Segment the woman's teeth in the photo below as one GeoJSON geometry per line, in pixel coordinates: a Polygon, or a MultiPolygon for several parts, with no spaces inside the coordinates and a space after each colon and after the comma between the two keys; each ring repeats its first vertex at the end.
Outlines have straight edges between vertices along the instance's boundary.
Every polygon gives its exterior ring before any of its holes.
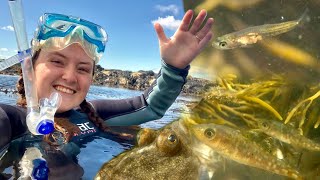
{"type": "Polygon", "coordinates": [[[70,89],[60,86],[55,86],[55,89],[61,92],[62,92],[70,94],[74,94],[74,91],[70,89]]]}

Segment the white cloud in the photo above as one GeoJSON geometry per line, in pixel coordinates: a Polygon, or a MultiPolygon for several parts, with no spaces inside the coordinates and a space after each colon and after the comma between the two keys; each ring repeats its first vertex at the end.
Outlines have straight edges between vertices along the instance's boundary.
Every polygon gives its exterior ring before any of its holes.
{"type": "Polygon", "coordinates": [[[158,23],[164,28],[167,29],[172,30],[176,30],[179,26],[181,22],[181,20],[177,20],[172,16],[168,16],[164,18],[160,17],[156,20],[153,20],[152,22],[153,24],[158,23]]]}
{"type": "Polygon", "coordinates": [[[16,50],[10,50],[7,48],[0,48],[0,59],[6,59],[16,54],[17,54],[16,50]]]}
{"type": "Polygon", "coordinates": [[[7,52],[9,50],[6,48],[0,48],[0,51],[4,51],[7,52]]]}
{"type": "Polygon", "coordinates": [[[9,25],[7,26],[1,27],[0,29],[8,31],[14,31],[14,27],[9,25]]]}
{"type": "Polygon", "coordinates": [[[174,14],[175,15],[177,15],[179,11],[178,6],[174,5],[162,6],[164,5],[156,5],[156,9],[157,9],[161,12],[163,13],[170,12],[174,14]]]}

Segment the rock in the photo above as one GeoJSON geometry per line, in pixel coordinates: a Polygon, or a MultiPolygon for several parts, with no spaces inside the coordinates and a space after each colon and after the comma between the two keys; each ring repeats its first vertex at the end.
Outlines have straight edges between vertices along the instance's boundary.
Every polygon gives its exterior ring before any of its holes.
{"type": "Polygon", "coordinates": [[[108,162],[104,163],[96,175],[95,180],[112,179],[116,180],[129,179],[157,179],[161,180],[168,179],[198,179],[202,172],[199,170],[202,165],[198,157],[199,153],[195,153],[193,150],[193,146],[190,146],[192,141],[189,137],[191,137],[187,130],[185,131],[186,127],[182,125],[179,121],[174,121],[174,122],[159,130],[147,129],[142,129],[138,134],[137,140],[138,146],[122,153],[108,162]]]}
{"type": "MultiPolygon", "coordinates": [[[[150,87],[153,82],[157,77],[157,73],[150,71],[145,71],[141,70],[136,72],[111,69],[105,69],[99,65],[97,65],[94,77],[93,84],[99,86],[105,86],[112,87],[129,89],[142,91],[150,87]]],[[[214,83],[210,81],[204,79],[187,76],[187,82],[183,88],[181,93],[188,95],[201,95],[209,87],[214,85],[214,83]]],[[[13,75],[19,75],[21,70],[20,64],[17,64],[0,72],[0,74],[13,75]]]]}
{"type": "MultiPolygon", "coordinates": [[[[0,71],[0,74],[11,75],[19,75],[21,70],[21,67],[19,62],[18,64],[16,64],[4,70],[0,71]]],[[[1,59],[0,62],[2,61],[1,59]]]]}
{"type": "MultiPolygon", "coordinates": [[[[158,74],[151,71],[143,71],[141,70],[137,72],[126,71],[116,70],[104,70],[100,69],[100,71],[97,71],[94,81],[94,85],[100,85],[112,87],[116,87],[129,89],[138,90],[142,91],[150,87],[153,82],[156,78],[158,74]]],[[[183,88],[182,91],[183,94],[192,95],[201,95],[205,90],[214,85],[214,83],[208,80],[189,76],[187,78],[187,82],[183,88]]]]}

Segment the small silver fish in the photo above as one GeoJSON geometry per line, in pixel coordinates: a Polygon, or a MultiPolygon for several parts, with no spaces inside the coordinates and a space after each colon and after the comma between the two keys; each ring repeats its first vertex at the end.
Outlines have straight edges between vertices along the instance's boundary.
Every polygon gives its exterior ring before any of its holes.
{"type": "Polygon", "coordinates": [[[223,125],[212,124],[200,124],[190,127],[193,133],[192,133],[198,141],[200,141],[212,148],[213,151],[215,151],[226,158],[228,158],[242,164],[266,170],[273,173],[284,176],[290,177],[294,179],[302,179],[301,174],[294,168],[288,164],[283,161],[279,161],[276,157],[265,151],[264,149],[254,142],[243,136],[240,131],[223,125]]]}
{"type": "Polygon", "coordinates": [[[320,144],[315,142],[300,134],[300,131],[292,127],[290,127],[280,122],[276,121],[269,120],[266,120],[258,122],[258,131],[261,131],[268,135],[288,144],[295,146],[293,147],[297,147],[313,151],[320,151],[320,144]]]}
{"type": "Polygon", "coordinates": [[[301,22],[305,17],[307,13],[308,9],[306,9],[302,16],[297,20],[289,21],[281,23],[271,24],[267,24],[256,26],[250,27],[231,33],[222,36],[217,38],[212,44],[212,46],[218,49],[223,50],[231,49],[248,46],[249,45],[254,44],[261,40],[265,39],[267,37],[275,36],[289,31],[293,29],[298,25],[301,23],[301,22]]]}

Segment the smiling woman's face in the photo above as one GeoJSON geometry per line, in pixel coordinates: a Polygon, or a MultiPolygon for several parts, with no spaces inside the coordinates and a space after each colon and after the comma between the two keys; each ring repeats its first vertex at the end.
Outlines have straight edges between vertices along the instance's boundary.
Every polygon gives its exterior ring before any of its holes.
{"type": "Polygon", "coordinates": [[[62,102],[57,112],[64,112],[76,107],[84,100],[88,92],[90,86],[92,82],[94,61],[87,55],[80,45],[75,43],[59,51],[47,51],[41,50],[39,56],[34,65],[34,69],[35,73],[37,90],[39,99],[42,98],[49,98],[52,92],[58,92],[62,97],[62,102]]]}

